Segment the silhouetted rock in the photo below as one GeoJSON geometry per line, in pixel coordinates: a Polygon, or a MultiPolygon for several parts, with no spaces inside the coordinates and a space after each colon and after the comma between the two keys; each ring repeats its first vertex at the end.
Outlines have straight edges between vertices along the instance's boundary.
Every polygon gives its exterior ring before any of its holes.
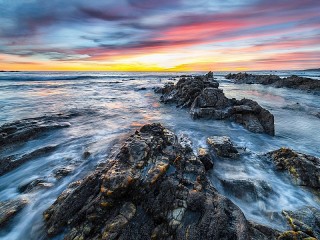
{"type": "Polygon", "coordinates": [[[208,74],[204,76],[199,76],[192,78],[181,78],[176,85],[172,83],[166,85],[161,89],[154,90],[162,95],[159,100],[164,103],[173,103],[177,104],[177,107],[186,107],[190,108],[190,113],[193,119],[201,118],[221,120],[226,119],[234,121],[242,125],[250,131],[257,133],[266,133],[270,135],[274,135],[274,117],[269,111],[261,107],[257,102],[247,99],[238,100],[234,99],[228,99],[224,94],[222,90],[218,88],[220,84],[210,78],[209,79],[208,74]]]}
{"type": "Polygon", "coordinates": [[[309,78],[301,77],[294,75],[291,76],[286,78],[280,78],[279,76],[273,75],[256,75],[244,73],[239,73],[235,74],[231,74],[231,73],[225,76],[225,78],[230,79],[234,79],[236,83],[254,84],[258,84],[269,85],[276,87],[282,87],[298,89],[302,90],[315,91],[320,91],[320,81],[318,80],[313,79],[309,78]]]}
{"type": "Polygon", "coordinates": [[[320,189],[320,159],[316,157],[296,152],[290,149],[286,148],[282,148],[275,151],[266,154],[267,157],[271,159],[274,163],[277,169],[283,171],[287,171],[290,175],[295,183],[298,185],[309,187],[318,190],[320,189]]]}
{"type": "Polygon", "coordinates": [[[207,178],[205,169],[198,157],[179,144],[178,138],[170,131],[164,128],[159,124],[151,124],[144,126],[128,138],[118,152],[102,166],[83,180],[74,184],[60,195],[52,206],[44,212],[44,216],[49,236],[53,236],[65,230],[65,240],[72,239],[223,239],[249,239],[251,233],[250,226],[240,209],[229,200],[219,194],[211,185],[207,178]]]}
{"type": "Polygon", "coordinates": [[[29,202],[25,199],[17,199],[13,200],[9,200],[2,202],[0,202],[0,228],[4,226],[9,221],[20,211],[24,208],[23,207],[29,202]]]}

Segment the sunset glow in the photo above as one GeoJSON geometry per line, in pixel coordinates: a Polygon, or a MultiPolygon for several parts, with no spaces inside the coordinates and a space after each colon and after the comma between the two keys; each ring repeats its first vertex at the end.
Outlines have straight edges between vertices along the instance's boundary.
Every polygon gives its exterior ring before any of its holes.
{"type": "Polygon", "coordinates": [[[320,60],[320,0],[283,0],[272,2],[264,0],[218,1],[201,0],[197,1],[181,0],[115,0],[102,1],[92,0],[64,1],[60,0],[48,1],[33,0],[11,1],[0,0],[0,70],[27,70],[70,71],[74,70],[93,71],[182,71],[213,70],[217,71],[297,69],[318,68],[320,60]]]}

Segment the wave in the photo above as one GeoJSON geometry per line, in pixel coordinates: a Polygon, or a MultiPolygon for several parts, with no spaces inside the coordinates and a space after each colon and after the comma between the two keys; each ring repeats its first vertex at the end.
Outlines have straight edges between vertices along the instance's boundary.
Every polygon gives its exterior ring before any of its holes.
{"type": "Polygon", "coordinates": [[[15,75],[13,76],[7,75],[5,76],[0,76],[0,80],[9,81],[54,81],[73,80],[85,80],[96,79],[106,77],[104,76],[89,76],[91,75],[65,76],[60,75],[58,76],[53,76],[33,75],[15,75]]]}

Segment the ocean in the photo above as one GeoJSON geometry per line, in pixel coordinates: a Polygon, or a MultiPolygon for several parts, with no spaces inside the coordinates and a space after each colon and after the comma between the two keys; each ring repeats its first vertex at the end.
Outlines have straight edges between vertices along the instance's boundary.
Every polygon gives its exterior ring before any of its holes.
{"type": "MultiPolygon", "coordinates": [[[[227,160],[215,163],[214,169],[209,173],[213,186],[232,200],[242,209],[248,219],[281,229],[282,225],[270,216],[284,209],[293,210],[306,205],[320,207],[319,203],[309,191],[296,186],[284,175],[276,174],[271,165],[258,156],[281,147],[288,147],[297,151],[320,157],[320,119],[317,115],[320,111],[320,99],[319,95],[292,89],[276,88],[270,86],[237,84],[223,77],[229,72],[215,72],[214,75],[227,97],[240,99],[245,98],[253,99],[274,114],[276,133],[274,137],[250,132],[239,125],[228,121],[208,120],[192,120],[187,110],[178,108],[172,105],[164,105],[159,102],[159,95],[154,93],[153,88],[158,87],[169,81],[176,82],[182,74],[192,75],[203,74],[203,72],[87,72],[0,72],[0,125],[31,118],[42,119],[44,124],[67,124],[68,127],[54,128],[23,144],[0,152],[0,159],[10,155],[22,155],[47,146],[56,146],[50,154],[41,155],[0,177],[0,202],[21,197],[28,199],[29,204],[4,228],[0,230],[0,239],[46,239],[42,214],[68,186],[72,182],[83,178],[101,162],[108,161],[108,157],[127,135],[146,123],[159,122],[179,135],[190,137],[195,153],[200,146],[206,146],[206,138],[213,135],[228,135],[235,144],[246,149],[247,153],[238,161],[227,160]],[[274,191],[271,196],[263,200],[249,203],[238,199],[225,192],[218,182],[224,179],[266,181],[274,191]],[[35,179],[42,179],[49,183],[50,187],[27,193],[21,193],[21,186],[35,179]],[[66,176],[58,177],[56,173],[67,168],[66,176]],[[300,107],[295,107],[298,102],[300,107]]],[[[274,74],[284,77],[294,74],[320,80],[320,71],[260,71],[256,74],[274,74]]]]}

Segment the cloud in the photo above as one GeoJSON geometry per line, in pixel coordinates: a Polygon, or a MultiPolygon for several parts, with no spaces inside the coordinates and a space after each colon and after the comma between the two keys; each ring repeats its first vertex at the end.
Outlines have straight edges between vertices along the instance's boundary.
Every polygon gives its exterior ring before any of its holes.
{"type": "MultiPolygon", "coordinates": [[[[316,40],[320,34],[319,16],[320,6],[318,0],[281,0],[271,3],[266,0],[249,0],[235,1],[187,0],[166,0],[162,1],[150,0],[111,0],[107,1],[89,0],[71,0],[67,1],[59,0],[46,1],[36,0],[27,0],[23,1],[0,1],[0,53],[24,57],[28,60],[69,61],[113,61],[130,56],[143,54],[180,52],[185,53],[197,51],[205,56],[208,51],[229,54],[232,58],[235,52],[242,54],[259,53],[261,59],[270,51],[285,51],[293,53],[298,49],[302,51],[320,48],[316,40]]],[[[296,55],[291,56],[302,60],[296,55]]],[[[269,61],[276,61],[273,57],[269,61]]],[[[197,65],[203,67],[205,63],[197,65]]],[[[177,61],[177,66],[182,64],[177,61]]]]}

